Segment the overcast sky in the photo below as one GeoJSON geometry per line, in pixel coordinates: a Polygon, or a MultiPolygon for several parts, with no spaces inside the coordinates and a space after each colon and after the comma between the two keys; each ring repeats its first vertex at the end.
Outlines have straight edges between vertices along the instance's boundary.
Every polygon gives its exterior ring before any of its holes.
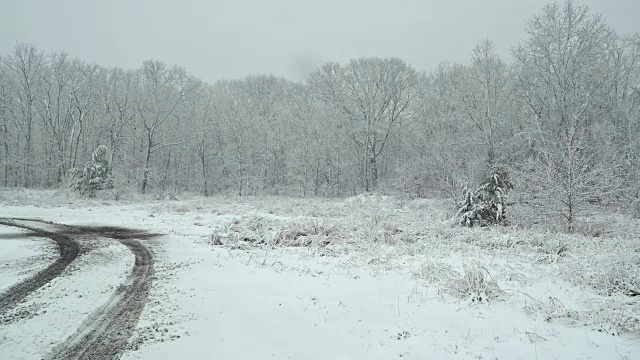
{"type": "MultiPolygon", "coordinates": [[[[138,68],[144,60],[152,58],[186,67],[189,72],[209,82],[224,78],[236,78],[255,73],[271,73],[299,81],[314,67],[325,61],[347,62],[350,58],[365,56],[396,56],[408,61],[419,70],[430,70],[441,61],[466,62],[475,43],[485,38],[493,40],[503,57],[508,58],[510,49],[523,37],[525,21],[540,11],[547,0],[224,0],[0,0],[0,54],[7,54],[17,42],[32,43],[44,51],[64,50],[73,56],[108,66],[138,68]]],[[[640,32],[640,0],[582,0],[577,2],[605,15],[610,25],[620,33],[640,32]]]]}

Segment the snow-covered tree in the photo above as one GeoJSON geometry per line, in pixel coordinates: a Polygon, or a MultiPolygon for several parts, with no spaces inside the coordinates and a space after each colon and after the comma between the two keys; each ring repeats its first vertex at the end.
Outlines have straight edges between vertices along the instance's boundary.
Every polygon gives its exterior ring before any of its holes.
{"type": "Polygon", "coordinates": [[[113,188],[113,181],[110,163],[107,156],[108,150],[105,145],[100,145],[93,151],[91,160],[86,162],[83,169],[72,168],[70,171],[71,181],[71,190],[78,191],[82,195],[87,195],[90,197],[95,197],[95,191],[109,189],[113,188]]]}
{"type": "Polygon", "coordinates": [[[493,166],[490,171],[489,175],[474,192],[468,188],[464,188],[464,198],[458,206],[456,216],[460,225],[469,227],[478,226],[484,226],[507,223],[506,212],[508,204],[507,199],[507,195],[514,187],[506,171],[497,166],[493,166]]]}
{"type": "Polygon", "coordinates": [[[530,138],[526,150],[528,154],[527,166],[520,166],[522,176],[528,186],[531,203],[540,207],[543,214],[559,214],[564,217],[570,230],[578,215],[589,203],[609,199],[616,191],[621,190],[614,174],[619,162],[609,146],[612,142],[612,133],[602,102],[605,98],[606,82],[603,72],[607,64],[607,54],[606,49],[611,32],[601,15],[589,13],[588,7],[578,6],[569,0],[562,5],[553,4],[545,7],[527,26],[527,37],[514,53],[518,70],[519,95],[528,108],[533,126],[529,130],[530,138]]]}

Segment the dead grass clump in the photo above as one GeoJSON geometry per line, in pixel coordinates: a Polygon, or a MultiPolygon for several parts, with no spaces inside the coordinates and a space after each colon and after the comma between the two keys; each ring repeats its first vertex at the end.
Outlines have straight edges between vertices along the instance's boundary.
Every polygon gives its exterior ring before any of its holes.
{"type": "Polygon", "coordinates": [[[476,240],[475,244],[481,247],[481,248],[493,250],[498,249],[512,249],[518,245],[524,244],[524,242],[520,239],[507,234],[503,234],[499,236],[490,236],[492,235],[482,237],[476,240]]]}
{"type": "Polygon", "coordinates": [[[598,309],[582,312],[582,321],[584,325],[594,330],[612,335],[619,335],[625,333],[631,333],[640,334],[640,315],[637,310],[637,304],[635,311],[629,308],[628,304],[623,303],[615,300],[607,300],[598,305],[598,309]]]}
{"type": "Polygon", "coordinates": [[[553,320],[561,320],[568,323],[568,325],[575,325],[579,318],[579,313],[576,311],[570,310],[565,307],[560,300],[554,297],[549,297],[546,302],[541,301],[537,301],[529,304],[524,307],[524,310],[526,314],[532,317],[540,317],[545,321],[549,322],[553,320]]]}
{"type": "Polygon", "coordinates": [[[592,288],[601,295],[608,296],[619,294],[634,297],[640,296],[640,247],[634,247],[624,242],[619,242],[613,246],[601,247],[585,250],[562,269],[568,279],[576,284],[592,288]]]}
{"type": "Polygon", "coordinates": [[[640,333],[640,316],[639,318],[640,303],[636,302],[628,302],[628,298],[622,297],[607,299],[594,299],[587,302],[587,309],[578,311],[568,309],[556,298],[550,297],[545,301],[535,301],[525,306],[524,310],[527,315],[540,318],[545,321],[560,321],[566,325],[575,326],[585,326],[594,330],[611,335],[619,335],[625,333],[640,333]]]}
{"type": "Polygon", "coordinates": [[[295,232],[289,231],[284,231],[276,234],[272,243],[276,245],[287,247],[324,247],[330,244],[332,240],[326,236],[318,235],[306,235],[295,232]]]}
{"type": "MultiPolygon", "coordinates": [[[[246,240],[248,239],[238,232],[233,231],[219,238],[219,240],[227,247],[231,250],[250,250],[254,243],[246,240]]],[[[211,240],[215,240],[215,238],[211,240]]]]}
{"type": "Polygon", "coordinates": [[[460,276],[457,272],[453,270],[451,266],[447,264],[438,262],[434,262],[430,260],[426,260],[420,267],[414,275],[415,278],[426,281],[428,283],[438,283],[443,281],[447,281],[460,276]]]}
{"type": "Polygon", "coordinates": [[[272,232],[272,228],[263,217],[253,216],[244,221],[234,219],[224,224],[221,231],[215,231],[210,237],[208,242],[212,245],[224,245],[233,250],[238,249],[246,250],[254,246],[265,244],[269,238],[269,233],[272,232]]]}
{"type": "Polygon", "coordinates": [[[354,230],[358,230],[359,235],[358,238],[366,244],[370,244],[374,243],[379,244],[393,244],[400,240],[400,235],[404,232],[390,220],[379,213],[374,213],[365,221],[354,230]]]}
{"type": "Polygon", "coordinates": [[[221,234],[217,231],[214,231],[210,236],[209,240],[209,244],[216,246],[223,245],[222,238],[223,238],[221,234]]]}
{"type": "Polygon", "coordinates": [[[479,303],[488,302],[505,294],[499,287],[496,280],[492,278],[487,269],[479,265],[472,265],[470,266],[464,265],[464,274],[451,279],[443,285],[441,292],[463,299],[479,303]]]}
{"type": "Polygon", "coordinates": [[[507,250],[526,245],[526,244],[522,237],[518,234],[514,232],[512,227],[502,227],[498,228],[494,227],[490,228],[486,227],[460,228],[456,227],[453,230],[453,235],[451,236],[461,242],[477,246],[483,249],[490,250],[507,250]]]}
{"type": "Polygon", "coordinates": [[[534,302],[525,306],[524,310],[527,315],[534,317],[538,317],[547,322],[556,321],[572,326],[585,326],[594,330],[612,335],[619,335],[625,333],[640,333],[640,321],[637,316],[638,314],[637,304],[635,310],[626,302],[613,299],[609,300],[596,300],[591,302],[590,309],[582,310],[580,312],[566,308],[559,299],[550,296],[545,302],[539,301],[534,302]]]}
{"type": "Polygon", "coordinates": [[[291,223],[286,223],[275,220],[271,220],[256,216],[250,218],[244,222],[235,220],[224,226],[220,241],[226,243],[230,243],[232,248],[245,248],[253,246],[311,247],[323,247],[328,245],[340,237],[340,232],[336,226],[320,219],[314,218],[291,223]],[[237,245],[244,242],[243,246],[237,245]]]}
{"type": "Polygon", "coordinates": [[[175,208],[174,207],[174,211],[178,213],[185,213],[190,212],[190,208],[185,205],[182,205],[175,208]]]}
{"type": "Polygon", "coordinates": [[[578,221],[572,225],[572,233],[575,234],[590,237],[600,238],[601,237],[607,237],[609,234],[608,226],[605,222],[593,221],[578,221]]]}
{"type": "Polygon", "coordinates": [[[302,228],[302,232],[306,233],[308,235],[325,236],[329,236],[337,234],[338,230],[336,225],[327,223],[325,220],[319,219],[315,217],[305,221],[301,224],[302,228]]]}
{"type": "Polygon", "coordinates": [[[328,245],[338,237],[339,232],[336,226],[318,218],[312,218],[304,221],[293,223],[276,231],[272,237],[272,244],[291,247],[314,247],[318,246],[323,247],[328,245]]]}
{"type": "Polygon", "coordinates": [[[390,244],[394,242],[393,233],[387,229],[383,227],[364,227],[362,232],[363,240],[369,243],[379,243],[390,244]]]}
{"type": "Polygon", "coordinates": [[[539,242],[534,240],[531,244],[538,254],[537,261],[541,263],[547,263],[549,264],[558,262],[561,258],[566,257],[569,253],[569,243],[565,240],[561,238],[545,238],[539,242]]]}
{"type": "Polygon", "coordinates": [[[251,216],[244,222],[243,226],[247,229],[251,231],[258,232],[265,230],[268,226],[267,221],[265,218],[258,216],[251,216]]]}

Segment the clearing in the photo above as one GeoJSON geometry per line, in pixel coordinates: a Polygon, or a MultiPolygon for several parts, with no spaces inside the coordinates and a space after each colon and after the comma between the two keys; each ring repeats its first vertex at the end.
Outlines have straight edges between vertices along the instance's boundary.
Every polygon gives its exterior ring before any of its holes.
{"type": "Polygon", "coordinates": [[[539,228],[504,227],[488,229],[459,228],[450,224],[450,204],[443,200],[414,200],[400,204],[390,197],[359,197],[346,200],[187,196],[177,201],[141,199],[134,201],[85,200],[52,191],[3,191],[0,206],[0,355],[1,359],[92,359],[99,355],[109,359],[395,359],[640,359],[640,242],[640,222],[620,215],[593,217],[591,227],[581,235],[566,235],[539,228]]]}

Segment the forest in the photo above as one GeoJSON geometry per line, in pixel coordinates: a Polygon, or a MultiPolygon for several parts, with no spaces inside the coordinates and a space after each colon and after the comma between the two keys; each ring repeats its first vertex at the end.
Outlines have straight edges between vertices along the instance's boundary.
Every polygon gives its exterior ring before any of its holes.
{"type": "Polygon", "coordinates": [[[564,218],[569,224],[590,205],[611,206],[637,211],[640,195],[640,34],[617,34],[607,23],[605,17],[571,1],[547,5],[524,24],[525,36],[510,51],[510,59],[502,59],[490,38],[478,43],[465,64],[444,63],[426,72],[399,58],[356,58],[345,64],[326,62],[300,83],[265,74],[207,84],[182,67],[150,59],[137,69],[108,68],[78,59],[64,52],[45,53],[31,44],[17,44],[12,52],[0,57],[0,185],[6,187],[47,188],[68,187],[72,173],[83,168],[101,144],[114,188],[133,189],[142,194],[191,191],[203,194],[274,195],[329,197],[354,195],[364,192],[381,192],[410,198],[439,196],[460,197],[463,186],[475,186],[496,166],[506,170],[513,182],[520,202],[541,208],[540,213],[564,218]]]}

